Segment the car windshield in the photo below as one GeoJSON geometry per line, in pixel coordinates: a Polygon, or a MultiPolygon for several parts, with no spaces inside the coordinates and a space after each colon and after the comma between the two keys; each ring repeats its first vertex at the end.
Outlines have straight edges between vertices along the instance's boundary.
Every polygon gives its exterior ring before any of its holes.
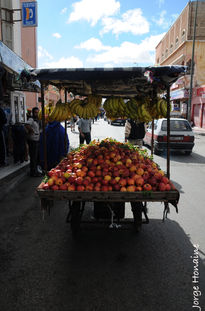
{"type": "MultiPolygon", "coordinates": [[[[170,120],[170,131],[192,131],[191,127],[187,120],[170,120]]],[[[163,131],[167,131],[167,120],[163,120],[161,130],[163,131]]]]}

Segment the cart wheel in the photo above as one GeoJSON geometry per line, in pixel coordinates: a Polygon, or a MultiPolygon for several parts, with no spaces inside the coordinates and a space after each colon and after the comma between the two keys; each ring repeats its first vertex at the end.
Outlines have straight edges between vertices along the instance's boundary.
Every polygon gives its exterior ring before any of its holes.
{"type": "Polygon", "coordinates": [[[143,203],[141,202],[131,202],[131,206],[133,214],[134,222],[134,228],[136,232],[140,232],[142,224],[142,217],[143,203]]]}
{"type": "Polygon", "coordinates": [[[75,238],[78,234],[80,230],[80,226],[81,216],[80,210],[81,202],[73,202],[71,206],[70,213],[70,220],[72,233],[75,238]]]}

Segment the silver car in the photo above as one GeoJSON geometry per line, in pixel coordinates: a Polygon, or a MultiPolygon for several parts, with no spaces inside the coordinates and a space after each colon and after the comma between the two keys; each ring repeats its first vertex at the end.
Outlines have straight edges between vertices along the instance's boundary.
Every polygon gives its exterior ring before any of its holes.
{"type": "MultiPolygon", "coordinates": [[[[182,151],[186,153],[184,154],[190,155],[194,146],[194,141],[195,137],[190,124],[187,119],[179,118],[170,118],[170,151],[182,151]]],[[[163,118],[163,119],[154,120],[154,153],[159,154],[163,152],[167,147],[167,119],[163,118]]],[[[146,145],[151,146],[152,132],[152,124],[151,121],[148,125],[147,131],[143,140],[145,146],[146,145]]]]}

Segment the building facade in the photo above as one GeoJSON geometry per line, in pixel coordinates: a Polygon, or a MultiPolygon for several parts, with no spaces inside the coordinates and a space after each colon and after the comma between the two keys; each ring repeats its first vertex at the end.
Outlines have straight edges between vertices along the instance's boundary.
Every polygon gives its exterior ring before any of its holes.
{"type": "MultiPolygon", "coordinates": [[[[195,15],[197,11],[196,20],[195,45],[194,61],[193,82],[191,105],[191,119],[196,126],[205,128],[205,57],[204,59],[205,51],[205,2],[201,1],[189,1],[175,22],[156,47],[156,56],[155,61],[156,65],[187,65],[190,69],[192,58],[192,52],[194,32],[195,15]]],[[[187,111],[190,93],[190,72],[189,70],[187,74],[174,83],[171,88],[171,99],[173,110],[177,114],[187,117],[187,111]]]]}
{"type": "Polygon", "coordinates": [[[30,2],[23,0],[1,0],[0,5],[0,37],[2,66],[6,72],[5,73],[5,78],[7,87],[4,90],[3,103],[7,109],[10,110],[12,117],[12,123],[21,122],[26,122],[26,110],[37,105],[38,101],[38,96],[36,92],[29,92],[15,84],[14,80],[15,80],[22,69],[30,67],[37,68],[37,52],[36,27],[23,27],[21,17],[22,17],[21,10],[23,2],[30,2]]]}

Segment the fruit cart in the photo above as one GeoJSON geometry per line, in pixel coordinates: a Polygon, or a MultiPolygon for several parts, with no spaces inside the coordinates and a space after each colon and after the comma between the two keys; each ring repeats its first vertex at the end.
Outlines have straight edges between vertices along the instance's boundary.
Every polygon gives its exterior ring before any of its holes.
{"type": "MultiPolygon", "coordinates": [[[[51,84],[65,91],[65,102],[67,102],[67,93],[72,91],[72,94],[86,97],[91,104],[84,103],[84,107],[80,106],[78,100],[74,100],[69,106],[72,112],[82,117],[93,117],[96,112],[94,108],[98,107],[99,98],[109,98],[110,102],[105,103],[109,113],[114,112],[114,116],[123,117],[125,116],[138,118],[146,122],[157,117],[156,113],[159,104],[163,99],[157,100],[159,92],[166,97],[167,137],[167,167],[166,176],[170,179],[170,157],[169,146],[170,124],[170,87],[180,76],[185,74],[186,70],[185,66],[163,66],[161,67],[144,67],[122,68],[103,68],[53,69],[34,69],[21,73],[21,77],[22,83],[26,83],[31,80],[39,80],[41,84],[41,96],[43,133],[45,169],[46,169],[46,159],[45,112],[44,91],[47,86],[51,84]],[[140,101],[147,101],[147,105],[152,112],[144,111],[144,103],[140,103],[139,108],[135,109],[136,99],[140,101]],[[118,108],[116,108],[115,98],[118,98],[118,108]],[[131,99],[127,102],[123,99],[131,99]]],[[[78,233],[82,221],[82,217],[86,202],[94,202],[94,206],[101,208],[105,203],[109,211],[111,220],[109,220],[111,227],[119,227],[119,221],[124,215],[123,210],[125,202],[131,202],[135,229],[140,230],[142,222],[148,223],[149,221],[146,211],[146,206],[147,202],[164,202],[164,219],[169,211],[169,204],[172,204],[178,212],[177,206],[179,199],[179,192],[172,184],[171,191],[147,191],[131,192],[111,191],[107,192],[103,191],[66,191],[68,190],[54,191],[44,187],[45,183],[41,183],[37,189],[37,193],[41,201],[42,212],[49,211],[55,200],[63,200],[68,201],[69,211],[67,219],[71,224],[71,229],[74,234],[78,233]],[[145,221],[142,220],[142,213],[145,217],[145,221]],[[114,224],[114,217],[118,221],[114,224]]],[[[66,123],[66,113],[68,106],[64,104],[64,113],[58,113],[54,111],[53,115],[63,115],[66,123]]],[[[98,223],[100,217],[95,215],[95,219],[98,223]]],[[[153,154],[153,144],[150,152],[153,154]]],[[[160,111],[164,113],[164,108],[160,111]]]]}
{"type": "Polygon", "coordinates": [[[146,202],[164,202],[164,207],[163,220],[165,219],[167,214],[169,211],[169,204],[172,204],[178,213],[177,205],[179,200],[179,193],[177,189],[171,191],[141,192],[136,193],[126,192],[105,192],[101,191],[97,192],[77,191],[70,192],[66,191],[54,191],[42,189],[42,185],[41,183],[37,189],[37,192],[41,200],[41,206],[43,213],[46,212],[50,213],[50,209],[53,205],[53,201],[60,200],[68,201],[69,211],[67,218],[67,222],[70,222],[72,231],[75,236],[79,231],[81,222],[87,223],[82,218],[86,202],[95,202],[97,207],[102,208],[102,204],[107,206],[107,210],[110,210],[110,214],[107,219],[101,219],[96,216],[94,221],[89,220],[89,223],[106,223],[110,224],[110,228],[120,227],[120,224],[126,224],[130,221],[123,218],[124,214],[122,211],[125,205],[121,203],[129,202],[131,203],[134,221],[130,222],[133,223],[135,231],[140,231],[142,223],[149,224],[149,219],[146,210],[146,202]],[[142,216],[144,213],[145,219],[143,222],[142,216]],[[116,213],[116,222],[113,221],[116,213]],[[141,204],[137,204],[143,202],[145,203],[141,204]]]}

